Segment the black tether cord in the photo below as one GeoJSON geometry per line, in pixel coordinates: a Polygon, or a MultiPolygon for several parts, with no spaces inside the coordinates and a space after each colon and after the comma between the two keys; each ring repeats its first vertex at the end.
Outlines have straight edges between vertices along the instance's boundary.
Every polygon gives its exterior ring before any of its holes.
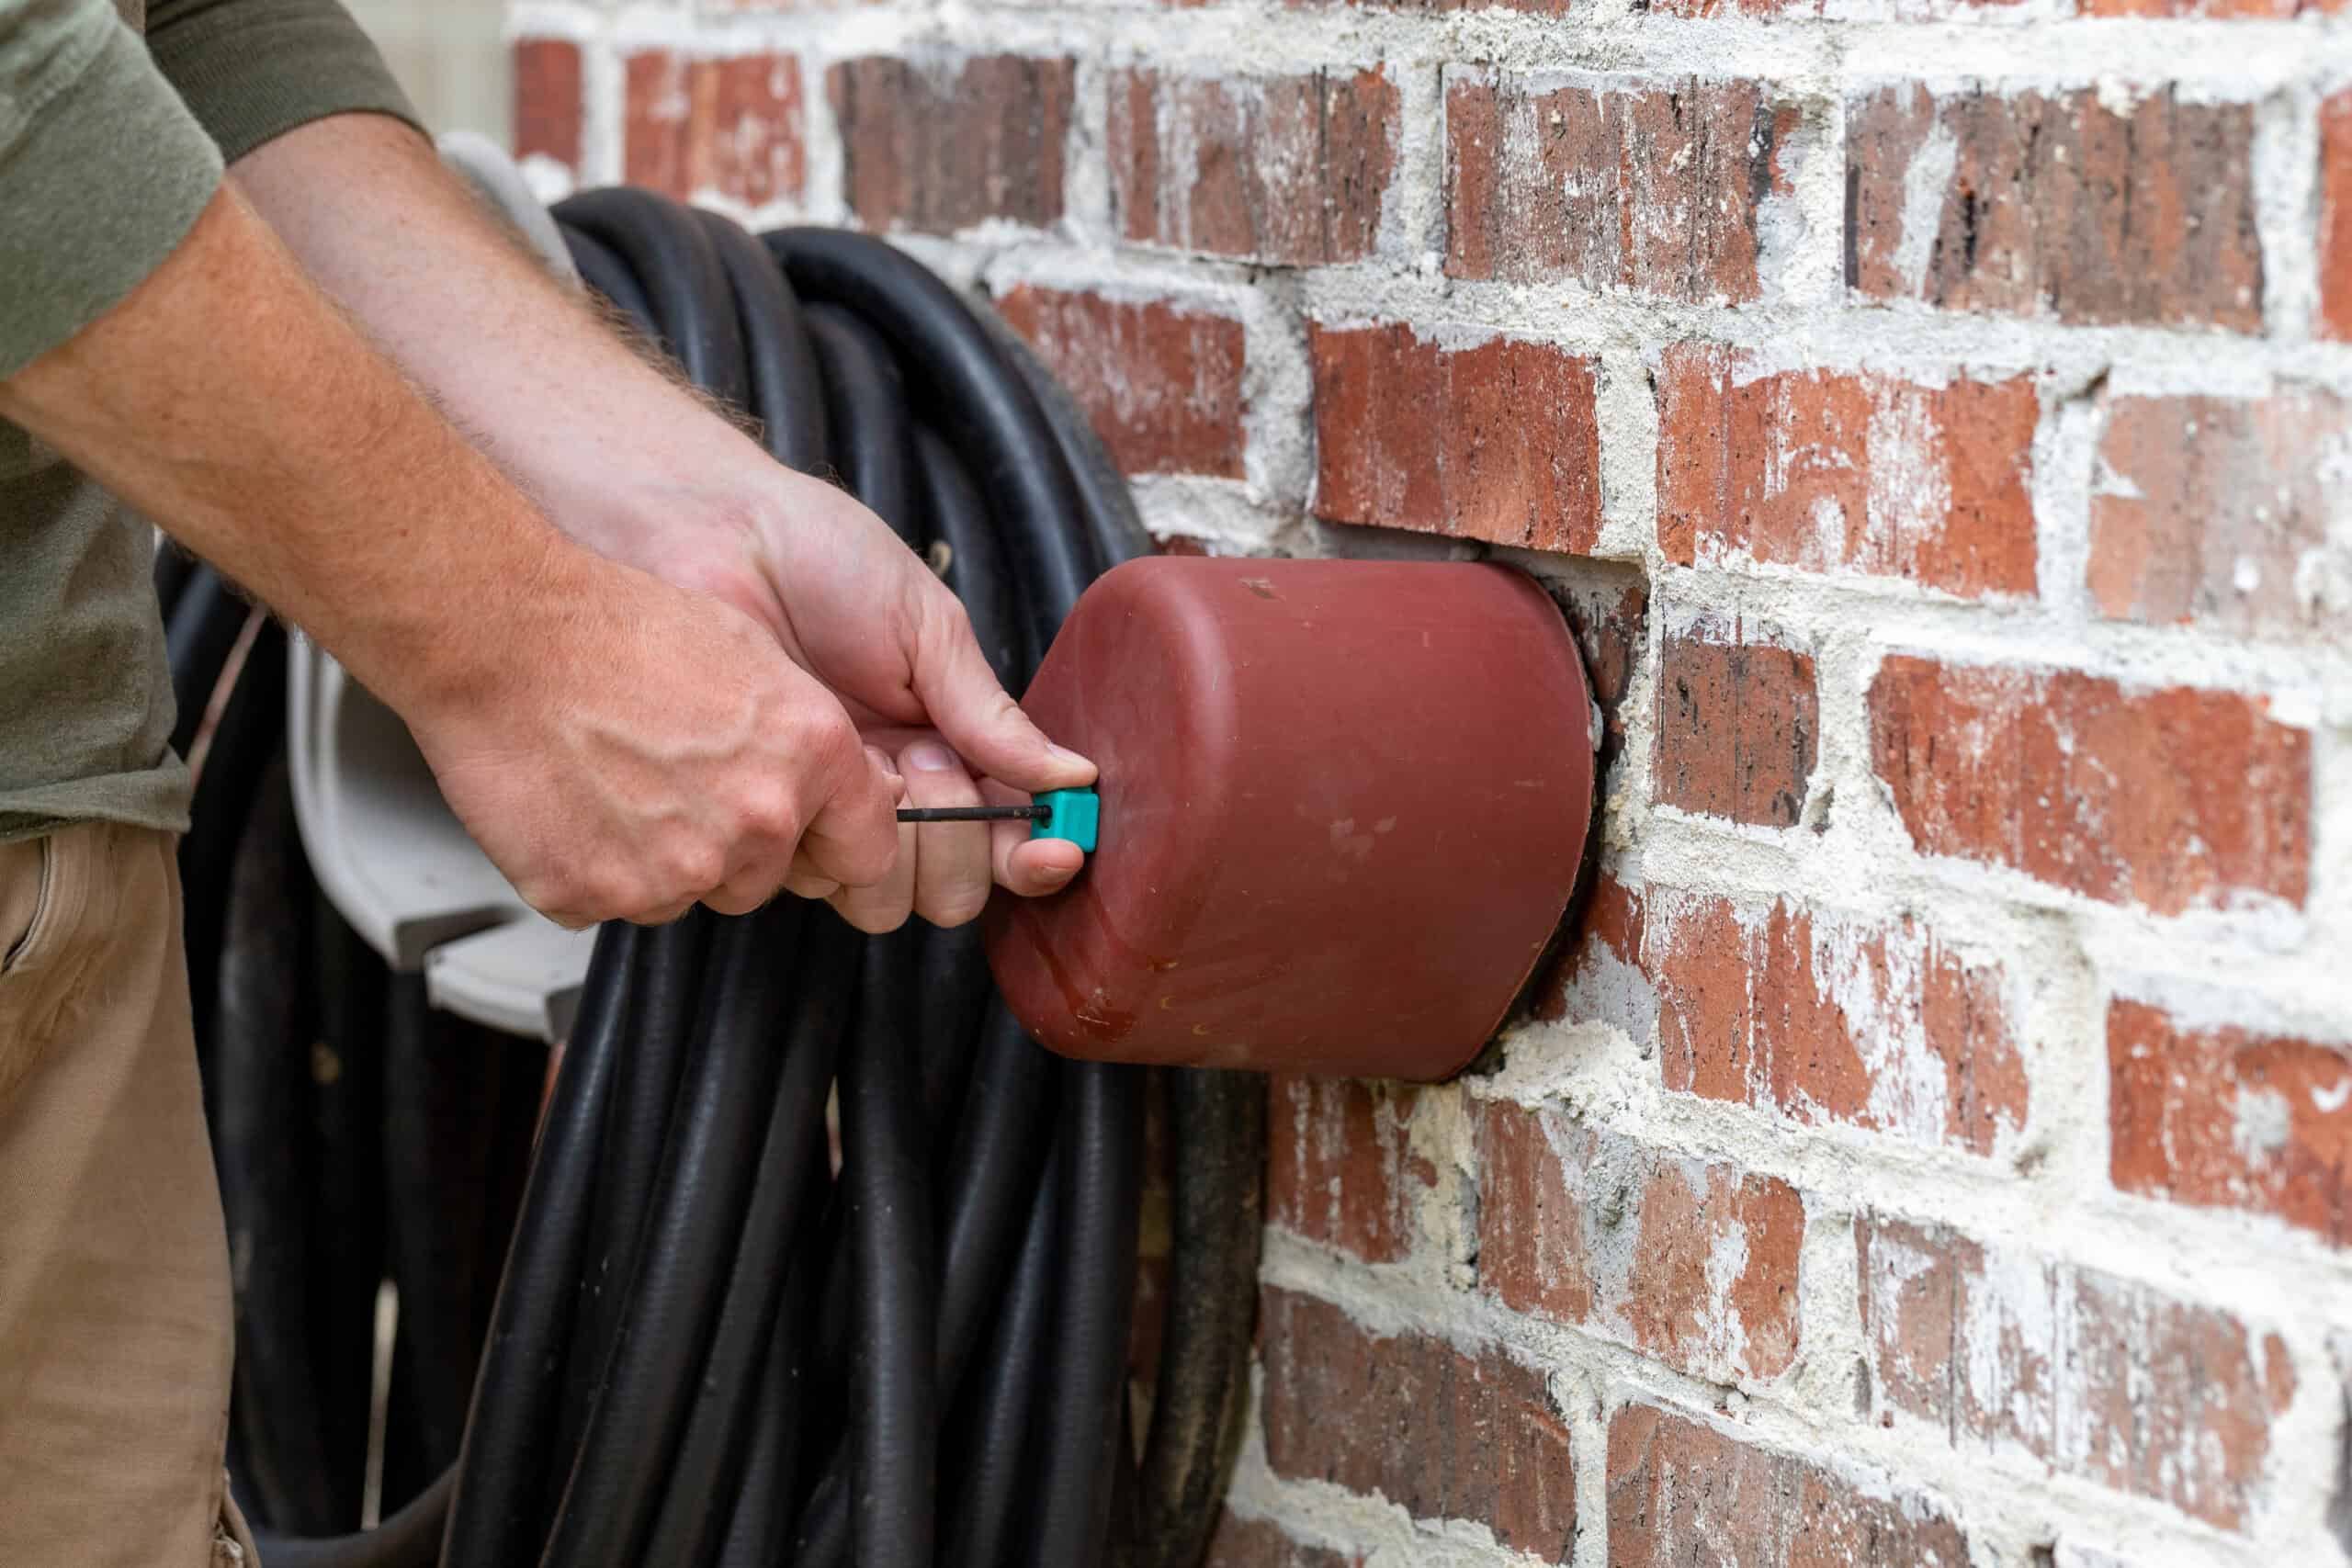
{"type": "MultiPolygon", "coordinates": [[[[980,1568],[1193,1568],[1204,1554],[1236,1436],[1254,1301],[1263,1126],[1261,1085],[1246,1074],[1170,1074],[1174,1292],[1144,1455],[1126,1448],[1126,1357],[1142,1172],[1142,1073],[1057,1058],[1030,1042],[993,993],[974,932],[918,926],[872,940],[790,898],[739,920],[698,911],[662,930],[606,927],[538,1134],[493,1305],[481,1305],[473,1259],[519,1201],[499,1182],[535,1053],[430,1014],[413,977],[386,981],[348,942],[291,942],[269,889],[307,912],[310,894],[277,776],[257,788],[283,741],[255,710],[283,691],[284,646],[267,637],[231,702],[199,795],[189,916],[230,931],[206,1067],[233,1230],[264,1252],[243,1294],[233,1471],[271,1568],[774,1568],[780,1564],[980,1568]],[[393,1280],[402,1320],[382,1527],[345,1536],[356,1523],[348,1355],[371,1276],[393,1280]],[[273,1149],[268,1129],[292,1122],[314,1134],[273,1149]],[[259,987],[280,959],[312,979],[259,987]],[[380,1195],[388,1213],[354,1218],[355,1193],[380,1195]],[[342,1393],[306,1408],[329,1367],[342,1393]],[[320,1083],[328,1060],[367,1077],[320,1083]]],[[[779,460],[844,481],[956,589],[998,674],[1018,691],[1088,581],[1147,546],[1122,482],[1078,412],[1021,345],[902,253],[857,235],[795,229],[761,236],[641,191],[576,196],[556,210],[584,279],[712,394],[741,410],[779,460]]],[[[209,570],[165,571],[182,704],[210,691],[230,618],[209,570]]]]}

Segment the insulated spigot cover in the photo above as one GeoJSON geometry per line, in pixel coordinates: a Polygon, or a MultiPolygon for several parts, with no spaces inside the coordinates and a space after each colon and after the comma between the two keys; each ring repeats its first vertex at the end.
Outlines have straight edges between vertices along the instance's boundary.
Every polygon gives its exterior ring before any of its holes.
{"type": "Polygon", "coordinates": [[[1460,1069],[1498,1026],[1549,942],[1571,894],[1591,822],[1594,774],[1593,711],[1580,659],[1559,611],[1531,579],[1499,565],[1157,558],[1124,564],[1091,587],[1064,625],[1023,703],[1048,734],[1099,762],[1100,848],[1072,886],[1044,900],[998,896],[987,916],[988,953],[1001,990],[1025,1027],[1052,1049],[1083,1058],[1436,1079],[1460,1069]]]}

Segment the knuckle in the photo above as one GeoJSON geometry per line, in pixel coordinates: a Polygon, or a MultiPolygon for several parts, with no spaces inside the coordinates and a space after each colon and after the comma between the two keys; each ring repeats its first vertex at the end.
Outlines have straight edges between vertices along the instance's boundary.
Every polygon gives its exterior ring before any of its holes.
{"type": "Polygon", "coordinates": [[[929,596],[929,613],[937,634],[951,642],[968,640],[974,636],[969,614],[963,603],[943,586],[934,584],[934,591],[929,596]]]}
{"type": "Polygon", "coordinates": [[[764,782],[751,788],[743,801],[739,814],[745,830],[752,836],[789,845],[797,841],[803,827],[795,795],[781,779],[764,782]]]}
{"type": "Polygon", "coordinates": [[[862,743],[854,728],[845,714],[837,710],[804,714],[794,739],[793,749],[803,764],[821,773],[828,773],[845,766],[851,760],[862,754],[862,743]]]}
{"type": "Polygon", "coordinates": [[[667,864],[672,889],[676,898],[692,898],[718,886],[725,878],[726,856],[723,847],[713,840],[700,839],[683,843],[673,851],[667,864]]]}

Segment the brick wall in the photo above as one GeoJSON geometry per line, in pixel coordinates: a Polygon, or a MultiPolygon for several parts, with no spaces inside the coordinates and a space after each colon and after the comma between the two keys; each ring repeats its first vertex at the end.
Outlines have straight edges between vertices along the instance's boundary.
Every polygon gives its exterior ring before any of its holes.
{"type": "Polygon", "coordinates": [[[517,4],[518,139],[546,186],[635,177],[750,214],[868,225],[989,293],[1080,391],[1166,538],[1210,550],[1500,558],[1545,578],[1577,624],[1606,714],[1604,848],[1564,967],[1476,1072],[1442,1089],[1277,1081],[1260,1368],[1219,1568],[1902,1564],[2285,1568],[2352,1559],[2352,17],[2339,0],[969,0],[945,6],[723,0],[606,8],[517,4]]]}

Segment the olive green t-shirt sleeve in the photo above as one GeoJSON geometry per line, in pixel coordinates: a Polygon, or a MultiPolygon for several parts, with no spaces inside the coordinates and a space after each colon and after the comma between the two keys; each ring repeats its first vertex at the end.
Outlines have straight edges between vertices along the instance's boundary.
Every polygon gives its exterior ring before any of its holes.
{"type": "Polygon", "coordinates": [[[107,0],[0,0],[0,378],[10,376],[51,348],[63,343],[125,297],[180,243],[220,184],[223,165],[220,152],[107,0]]]}
{"type": "Polygon", "coordinates": [[[422,127],[415,111],[393,79],[374,44],[335,0],[149,0],[146,36],[153,60],[230,162],[302,124],[338,113],[374,111],[422,127]]]}

